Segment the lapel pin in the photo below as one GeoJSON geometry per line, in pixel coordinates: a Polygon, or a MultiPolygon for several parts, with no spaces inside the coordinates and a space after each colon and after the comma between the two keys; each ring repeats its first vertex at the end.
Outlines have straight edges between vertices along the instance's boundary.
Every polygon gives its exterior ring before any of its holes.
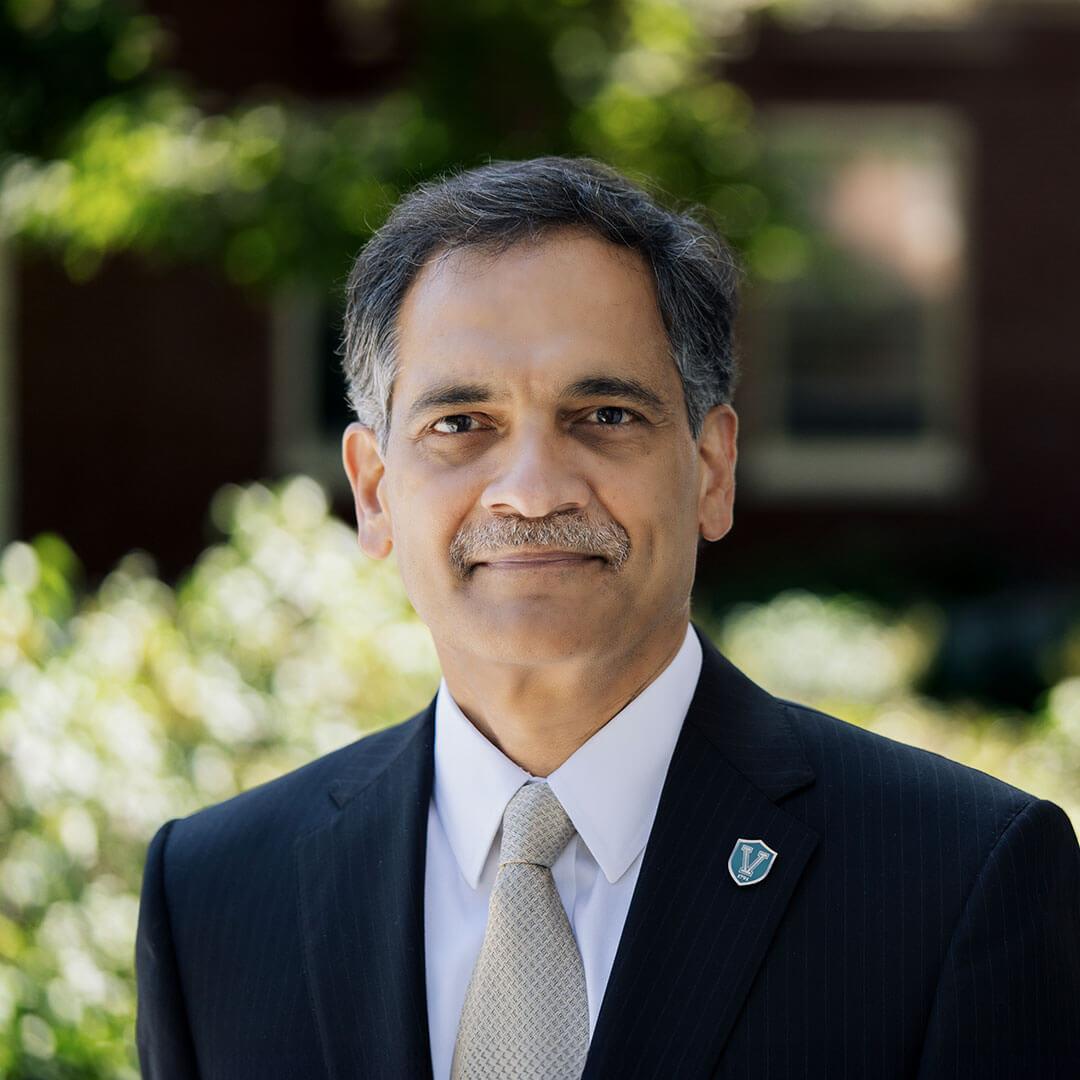
{"type": "Polygon", "coordinates": [[[777,852],[759,839],[750,839],[738,838],[728,861],[729,874],[738,886],[745,886],[760,883],[769,873],[776,860],[777,852]]]}

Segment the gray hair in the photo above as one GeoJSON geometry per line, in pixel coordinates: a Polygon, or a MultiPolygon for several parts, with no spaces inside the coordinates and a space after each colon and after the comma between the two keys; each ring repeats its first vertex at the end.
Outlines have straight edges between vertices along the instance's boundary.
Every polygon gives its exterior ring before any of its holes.
{"type": "Polygon", "coordinates": [[[651,270],[672,356],[682,382],[690,431],[696,441],[706,413],[715,405],[730,402],[738,374],[733,342],[733,324],[737,312],[739,271],[730,248],[714,230],[689,213],[670,210],[618,172],[594,159],[547,156],[523,161],[499,161],[423,183],[407,194],[361,250],[347,282],[342,365],[348,388],[348,401],[361,424],[373,429],[385,455],[389,433],[393,383],[400,367],[397,352],[397,313],[410,285],[431,258],[468,246],[495,253],[561,228],[583,227],[613,243],[639,251],[651,270]]]}

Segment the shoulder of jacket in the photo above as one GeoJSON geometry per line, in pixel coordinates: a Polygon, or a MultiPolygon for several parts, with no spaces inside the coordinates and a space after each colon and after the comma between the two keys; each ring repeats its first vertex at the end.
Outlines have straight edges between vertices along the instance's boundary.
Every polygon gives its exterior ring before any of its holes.
{"type": "Polygon", "coordinates": [[[926,805],[937,805],[961,823],[979,823],[999,834],[1018,813],[1040,800],[1036,796],[985,772],[942,755],[872,731],[801,703],[779,698],[820,782],[842,773],[860,769],[863,776],[881,776],[881,798],[904,804],[916,798],[927,800],[926,805]]]}
{"type": "Polygon", "coordinates": [[[374,768],[389,760],[400,750],[415,731],[419,715],[369,734],[349,744],[321,756],[282,775],[173,822],[169,837],[170,862],[185,851],[196,852],[204,859],[210,850],[220,853],[229,849],[250,851],[253,845],[263,843],[285,847],[290,839],[321,821],[332,806],[329,791],[334,781],[374,768]]]}

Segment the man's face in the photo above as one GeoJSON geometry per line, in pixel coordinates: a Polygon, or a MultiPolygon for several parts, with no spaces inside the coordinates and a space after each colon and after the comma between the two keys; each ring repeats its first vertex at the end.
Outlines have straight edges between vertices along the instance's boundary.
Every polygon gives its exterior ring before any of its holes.
{"type": "Polygon", "coordinates": [[[394,385],[390,432],[385,458],[378,453],[373,432],[354,423],[344,434],[343,457],[355,497],[361,546],[375,558],[394,548],[407,595],[439,645],[497,660],[534,664],[624,648],[659,627],[686,623],[699,533],[716,540],[731,526],[737,418],[728,405],[711,409],[700,442],[691,438],[680,379],[672,361],[650,274],[639,255],[578,231],[563,231],[535,243],[521,243],[496,256],[465,248],[428,264],[410,287],[398,316],[400,371],[394,385]]]}

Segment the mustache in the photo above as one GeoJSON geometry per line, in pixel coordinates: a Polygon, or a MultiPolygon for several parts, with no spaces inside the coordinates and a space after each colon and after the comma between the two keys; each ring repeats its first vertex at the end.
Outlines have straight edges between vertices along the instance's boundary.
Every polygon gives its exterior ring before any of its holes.
{"type": "Polygon", "coordinates": [[[449,555],[452,566],[460,576],[466,576],[476,562],[483,561],[495,554],[505,555],[520,547],[560,549],[602,558],[615,569],[619,569],[630,555],[630,537],[621,526],[612,521],[596,522],[577,514],[563,514],[541,519],[509,518],[494,518],[459,532],[450,544],[449,555]]]}

